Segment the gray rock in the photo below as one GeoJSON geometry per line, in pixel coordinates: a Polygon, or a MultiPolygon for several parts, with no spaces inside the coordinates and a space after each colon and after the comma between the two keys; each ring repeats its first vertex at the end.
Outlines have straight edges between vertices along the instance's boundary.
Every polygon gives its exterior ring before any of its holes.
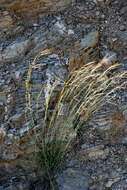
{"type": "Polygon", "coordinates": [[[126,190],[127,188],[127,178],[124,180],[122,180],[113,184],[112,186],[112,190],[126,190]]]}
{"type": "Polygon", "coordinates": [[[96,31],[88,33],[88,35],[84,36],[85,37],[81,39],[81,46],[82,48],[95,47],[98,42],[99,35],[98,31],[96,31]]]}
{"type": "MultiPolygon", "coordinates": [[[[24,18],[24,22],[19,24],[12,12],[0,19],[4,26],[0,25],[0,28],[7,28],[6,25],[11,26],[13,17],[16,25],[10,32],[9,35],[3,34],[9,38],[5,39],[0,38],[1,47],[0,62],[5,63],[3,68],[0,63],[0,102],[4,102],[0,106],[0,113],[6,112],[7,117],[2,120],[0,115],[0,125],[5,127],[0,129],[0,137],[1,141],[0,152],[0,160],[1,164],[0,171],[0,190],[10,190],[47,189],[41,184],[34,183],[30,174],[34,166],[32,153],[35,151],[35,140],[34,131],[38,136],[43,126],[41,121],[44,115],[44,102],[49,90],[42,92],[42,96],[39,100],[39,109],[34,127],[29,120],[25,121],[24,116],[20,115],[26,106],[25,97],[26,90],[24,85],[28,69],[29,64],[38,53],[46,48],[53,48],[53,52],[51,55],[39,58],[37,67],[33,70],[31,83],[32,89],[31,95],[34,96],[32,103],[33,113],[35,108],[38,93],[42,90],[42,85],[52,86],[54,80],[59,78],[58,88],[54,90],[60,91],[67,74],[66,66],[61,63],[61,57],[64,58],[72,51],[75,43],[81,41],[81,49],[97,46],[98,40],[98,32],[96,31],[98,27],[102,30],[99,46],[99,51],[102,55],[103,48],[101,42],[106,45],[106,40],[109,36],[114,39],[114,44],[121,39],[122,44],[126,43],[127,36],[125,31],[118,31],[118,36],[116,29],[119,30],[122,24],[126,26],[126,22],[117,23],[118,18],[117,13],[116,6],[109,7],[110,14],[106,11],[107,7],[105,6],[101,10],[101,5],[106,5],[105,2],[110,2],[110,0],[93,0],[84,0],[79,0],[77,5],[68,9],[63,12],[53,15],[54,10],[61,10],[57,8],[67,4],[72,0],[46,0],[39,0],[44,3],[44,6],[32,6],[31,2],[35,2],[35,0],[28,1],[24,0],[23,5],[20,0],[17,5],[22,5],[23,9],[19,6],[18,11],[19,19],[21,14],[24,18]],[[45,7],[50,7],[52,12],[50,16],[50,9],[45,12],[49,16],[39,15],[38,19],[33,22],[38,24],[28,25],[28,21],[32,22],[32,18],[28,19],[23,15],[34,15],[34,11],[42,11],[45,7]],[[26,180],[17,180],[16,175],[20,177],[25,175],[35,185],[29,187],[26,180]],[[15,169],[13,172],[12,167],[13,165],[15,169]],[[31,36],[35,40],[30,40],[31,36]],[[15,64],[5,64],[9,62],[15,64]],[[94,6],[96,2],[98,6],[94,6]],[[7,120],[10,122],[8,126],[7,120]],[[116,19],[112,18],[115,15],[116,19]],[[29,159],[32,165],[28,162],[29,159]],[[104,21],[104,15],[106,20],[104,21]],[[12,77],[13,81],[10,79],[12,77]],[[6,105],[7,100],[8,104],[6,105]]],[[[63,173],[58,175],[57,180],[60,190],[85,190],[92,189],[102,190],[106,188],[122,189],[126,188],[126,182],[125,178],[126,172],[126,163],[125,159],[127,150],[125,147],[127,140],[126,134],[124,131],[124,138],[119,128],[115,131],[112,127],[110,116],[117,111],[114,106],[108,107],[106,103],[104,110],[98,110],[98,115],[95,114],[88,129],[85,125],[85,131],[81,137],[81,150],[78,152],[79,160],[77,160],[77,155],[70,161],[63,173]],[[111,148],[110,142],[114,143],[114,146],[111,148]],[[114,141],[112,142],[114,136],[114,141]],[[82,162],[83,164],[81,169],[82,162]]],[[[117,116],[121,127],[126,128],[120,119],[123,114],[127,121],[127,112],[120,106],[122,114],[117,116]]],[[[5,2],[6,6],[14,5],[17,0],[1,0],[2,3],[5,2]]],[[[67,105],[62,105],[60,115],[67,115],[67,105]]],[[[117,3],[121,13],[126,15],[126,6],[121,5],[124,9],[123,11],[119,6],[119,2],[126,2],[122,0],[117,3]]],[[[55,95],[53,92],[52,101],[56,102],[55,95]]],[[[76,52],[79,56],[79,47],[76,46],[76,52]]],[[[121,47],[121,51],[126,51],[126,48],[121,47]]],[[[119,105],[124,104],[127,102],[123,100],[119,105]]],[[[119,44],[116,48],[120,54],[119,44]]],[[[107,49],[111,49],[107,44],[107,49]]],[[[39,181],[38,174],[36,179],[39,181]]],[[[96,61],[94,57],[92,61],[96,61]]]]}
{"type": "Polygon", "coordinates": [[[7,96],[5,91],[1,91],[0,94],[0,100],[1,104],[6,103],[7,99],[7,96]]]}
{"type": "Polygon", "coordinates": [[[15,126],[15,128],[19,127],[24,123],[25,119],[24,113],[16,113],[16,114],[9,118],[9,122],[11,127],[14,128],[15,126]]]}
{"type": "Polygon", "coordinates": [[[28,40],[16,41],[11,44],[4,49],[0,55],[0,63],[5,62],[12,62],[17,60],[22,59],[27,51],[31,51],[30,50],[33,44],[33,41],[29,39],[28,40]]]}
{"type": "Polygon", "coordinates": [[[87,174],[82,171],[77,169],[78,170],[70,168],[69,168],[67,169],[57,178],[57,182],[59,187],[59,190],[88,190],[88,180],[86,175],[87,174]]]}
{"type": "Polygon", "coordinates": [[[120,29],[122,31],[126,30],[126,28],[123,24],[122,26],[121,24],[120,29]]]}
{"type": "Polygon", "coordinates": [[[124,42],[126,42],[127,40],[127,31],[120,31],[118,34],[119,38],[124,42]]]}

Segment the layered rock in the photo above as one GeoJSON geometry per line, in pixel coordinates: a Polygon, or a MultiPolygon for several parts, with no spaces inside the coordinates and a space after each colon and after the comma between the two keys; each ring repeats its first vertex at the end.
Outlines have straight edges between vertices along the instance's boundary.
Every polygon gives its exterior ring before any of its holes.
{"type": "MultiPolygon", "coordinates": [[[[52,33],[49,32],[48,40],[53,48],[56,44],[56,48],[47,49],[46,55],[43,50],[43,44],[46,48],[46,36],[40,32],[35,34],[27,40],[23,38],[19,41],[16,40],[9,44],[6,48],[2,50],[1,57],[1,73],[3,73],[1,77],[1,95],[0,99],[1,103],[1,123],[0,140],[1,144],[0,148],[1,156],[1,167],[4,172],[4,176],[7,172],[8,180],[6,176],[7,183],[10,189],[9,179],[15,178],[19,181],[16,187],[15,186],[15,182],[12,183],[15,188],[19,189],[19,185],[25,188],[21,179],[21,181],[14,175],[10,175],[10,168],[17,172],[18,175],[21,175],[19,169],[21,167],[24,175],[24,181],[27,181],[27,177],[26,173],[28,172],[31,179],[36,181],[34,170],[37,171],[37,166],[33,164],[34,160],[33,155],[36,150],[36,135],[41,135],[40,131],[43,127],[44,107],[50,89],[55,81],[56,79],[57,83],[52,101],[51,112],[56,102],[56,98],[63,85],[68,72],[68,61],[69,47],[73,44],[66,45],[67,40],[71,39],[72,34],[68,33],[68,29],[65,27],[62,33],[61,32],[62,28],[58,24],[63,22],[58,19],[54,25],[52,33]],[[59,42],[64,36],[66,37],[64,46],[61,48],[68,50],[68,54],[63,56],[57,49],[59,46],[59,42]],[[38,52],[42,53],[35,63],[31,61],[30,67],[26,61],[33,58],[38,52]],[[29,74],[29,70],[32,65],[32,75],[30,76],[28,90],[26,84],[26,80],[29,74]],[[30,108],[27,97],[27,93],[31,94],[31,103],[30,108]],[[8,67],[13,69],[9,71],[9,76],[5,73],[4,68],[8,67]],[[37,98],[40,92],[42,93],[40,97],[38,102],[37,102],[37,98]],[[43,85],[47,85],[47,88],[43,89],[43,85]],[[36,110],[37,103],[38,104],[38,110],[36,110]],[[31,163],[29,159],[32,159],[32,163],[31,163]]],[[[93,48],[93,36],[90,35],[89,40],[89,45],[93,48]]],[[[24,182],[30,189],[30,178],[28,177],[28,183],[24,182]]],[[[95,34],[95,41],[94,46],[99,41],[96,38],[96,31],[95,34]]],[[[82,45],[79,49],[83,49],[82,45]]],[[[79,45],[80,47],[80,41],[78,41],[79,45]]]]}
{"type": "Polygon", "coordinates": [[[34,40],[33,42],[30,38],[29,40],[26,40],[14,42],[8,46],[7,47],[0,55],[0,63],[17,61],[19,58],[20,60],[25,56],[25,52],[26,54],[32,47],[33,45],[34,47],[34,40]]]}
{"type": "MultiPolygon", "coordinates": [[[[101,10],[96,6],[95,1],[82,1],[84,4],[72,7],[72,1],[59,1],[55,0],[51,1],[35,1],[1,0],[0,5],[1,9],[0,16],[0,92],[0,189],[8,190],[12,189],[16,190],[23,189],[46,189],[47,187],[42,179],[37,172],[37,166],[34,162],[34,158],[36,135],[39,134],[43,126],[44,108],[45,99],[49,93],[48,88],[43,91],[38,104],[38,113],[36,116],[36,105],[37,97],[41,90],[43,85],[51,86],[55,79],[59,79],[56,90],[52,99],[52,106],[56,101],[56,94],[60,91],[64,81],[67,76],[68,72],[76,69],[88,62],[98,60],[98,55],[105,55],[105,44],[100,46],[100,38],[106,43],[106,38],[101,36],[97,29],[102,29],[104,19],[104,26],[109,26],[106,30],[112,29],[115,34],[113,27],[110,22],[106,23],[105,19],[102,17],[101,10]],[[35,111],[31,113],[26,100],[26,95],[27,91],[25,82],[27,78],[29,67],[37,54],[43,52],[44,49],[52,49],[51,53],[45,56],[41,56],[33,67],[32,76],[29,84],[32,89],[32,109],[35,111]],[[61,13],[57,13],[69,5],[70,7],[61,13]],[[68,61],[71,57],[72,63],[68,67],[68,61]],[[30,116],[34,116],[34,120],[31,121],[30,116]]],[[[101,108],[93,117],[88,126],[84,126],[81,138],[76,140],[75,144],[76,148],[79,147],[77,154],[72,155],[66,166],[64,172],[59,174],[57,179],[58,185],[61,190],[72,189],[98,189],[102,190],[108,188],[115,190],[119,188],[126,189],[126,151],[127,136],[126,123],[126,93],[119,92],[117,97],[113,100],[117,105],[110,106],[110,103],[101,108]]],[[[124,48],[113,38],[113,45],[110,40],[111,47],[118,51],[121,49],[120,53],[121,55],[124,48]]],[[[122,43],[126,38],[126,30],[119,33],[122,43]]],[[[102,5],[105,5],[103,0],[102,5]]],[[[109,36],[110,39],[112,35],[109,36]]]]}
{"type": "Polygon", "coordinates": [[[12,27],[13,25],[13,19],[9,13],[8,11],[1,11],[0,14],[0,29],[3,30],[1,29],[6,29],[12,27]]]}
{"type": "MultiPolygon", "coordinates": [[[[100,189],[114,189],[112,190],[122,189],[126,188],[127,184],[127,177],[126,173],[127,165],[126,159],[127,155],[127,117],[126,113],[127,107],[127,88],[126,77],[121,79],[119,77],[114,79],[114,83],[117,84],[115,89],[110,92],[106,97],[103,105],[95,112],[87,123],[83,123],[80,129],[79,129],[76,141],[74,143],[74,152],[71,153],[70,159],[67,163],[64,171],[58,174],[57,179],[58,185],[60,190],[65,190],[74,188],[75,189],[100,189]]],[[[118,72],[117,70],[113,72],[118,72]]]]}
{"type": "Polygon", "coordinates": [[[23,17],[25,19],[26,17],[30,19],[35,17],[36,18],[39,13],[45,13],[46,15],[46,12],[53,12],[64,9],[66,7],[70,4],[74,2],[73,0],[67,0],[69,1],[63,0],[45,0],[38,0],[40,1],[34,0],[29,0],[31,1],[24,0],[22,1],[18,0],[10,1],[2,0],[1,4],[1,8],[4,8],[13,12],[18,16],[23,17]]]}

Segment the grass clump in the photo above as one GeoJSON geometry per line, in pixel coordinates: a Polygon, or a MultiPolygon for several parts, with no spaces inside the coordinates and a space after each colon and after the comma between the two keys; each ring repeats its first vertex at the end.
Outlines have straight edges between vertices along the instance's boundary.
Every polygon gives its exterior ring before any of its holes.
{"type": "MultiPolygon", "coordinates": [[[[112,102],[112,94],[116,93],[118,89],[123,89],[127,87],[126,80],[127,76],[127,72],[123,71],[116,72],[121,65],[117,63],[108,65],[108,58],[98,63],[89,63],[76,70],[71,73],[68,78],[65,82],[63,88],[60,93],[58,100],[56,103],[53,113],[49,117],[50,103],[52,96],[54,90],[57,85],[57,78],[52,85],[49,90],[49,94],[45,102],[45,109],[44,124],[41,130],[41,135],[37,139],[37,144],[38,150],[36,154],[37,162],[44,172],[44,173],[49,179],[51,184],[51,188],[54,189],[52,181],[52,175],[60,168],[62,163],[63,163],[68,152],[71,149],[73,141],[75,138],[78,130],[86,123],[91,119],[93,114],[104,104],[108,101],[112,102]],[[66,116],[61,112],[65,107],[66,116]]],[[[26,95],[30,109],[32,110],[31,105],[31,92],[30,94],[31,87],[28,86],[32,73],[32,69],[37,67],[35,59],[28,73],[28,78],[26,82],[27,93],[26,95]]],[[[40,92],[38,98],[43,94],[40,92]]]]}
{"type": "Polygon", "coordinates": [[[45,146],[43,145],[39,148],[39,152],[37,154],[37,161],[42,169],[46,171],[48,166],[49,173],[50,173],[54,172],[57,167],[59,167],[59,165],[63,159],[63,151],[64,145],[61,141],[55,140],[52,141],[47,143],[46,142],[45,146]]]}

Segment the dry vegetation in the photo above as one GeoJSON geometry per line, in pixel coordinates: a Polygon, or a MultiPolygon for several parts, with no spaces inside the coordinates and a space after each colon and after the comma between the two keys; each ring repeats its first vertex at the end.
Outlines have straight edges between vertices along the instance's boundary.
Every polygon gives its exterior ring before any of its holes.
{"type": "MultiPolygon", "coordinates": [[[[92,117],[93,113],[95,113],[107,100],[112,102],[112,99],[109,99],[111,94],[116,93],[118,89],[123,89],[127,87],[126,81],[127,77],[127,72],[118,70],[122,66],[117,63],[112,63],[111,57],[106,57],[98,63],[91,62],[85,65],[81,64],[81,68],[77,68],[77,62],[76,67],[70,74],[61,92],[49,122],[47,122],[48,112],[50,100],[54,89],[55,83],[50,90],[50,94],[48,98],[45,103],[45,115],[44,122],[45,124],[42,129],[42,134],[41,139],[37,139],[37,145],[39,141],[39,150],[37,154],[37,161],[39,165],[43,170],[45,174],[50,180],[52,187],[51,172],[53,175],[62,164],[67,153],[70,149],[73,141],[77,133],[81,126],[89,121],[92,117]],[[64,109],[67,111],[66,116],[62,115],[62,110],[64,109]]],[[[28,105],[26,106],[31,107],[31,99],[30,88],[32,88],[29,84],[30,79],[32,74],[32,69],[37,68],[36,61],[37,57],[30,66],[26,83],[26,96],[28,105]]],[[[31,118],[32,120],[32,113],[31,118]]]]}

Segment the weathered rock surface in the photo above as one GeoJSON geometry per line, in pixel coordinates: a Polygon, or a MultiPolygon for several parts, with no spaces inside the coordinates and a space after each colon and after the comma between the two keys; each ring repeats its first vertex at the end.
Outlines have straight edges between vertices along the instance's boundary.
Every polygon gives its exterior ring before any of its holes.
{"type": "Polygon", "coordinates": [[[76,169],[68,168],[68,169],[64,171],[62,176],[61,176],[57,179],[59,187],[60,190],[79,190],[77,189],[82,190],[86,190],[90,187],[88,187],[88,183],[87,183],[88,181],[86,172],[85,172],[80,169],[76,169]]]}
{"type": "Polygon", "coordinates": [[[29,40],[25,40],[14,42],[8,46],[1,52],[0,57],[0,63],[8,62],[12,62],[10,63],[17,61],[18,59],[21,60],[25,55],[25,53],[29,52],[34,44],[34,41],[30,39],[29,40]]]}
{"type": "MultiPolygon", "coordinates": [[[[48,88],[43,91],[38,104],[38,115],[33,115],[35,120],[31,122],[30,117],[31,112],[26,101],[26,96],[27,90],[25,84],[29,67],[36,55],[46,49],[51,49],[51,53],[39,58],[33,68],[32,76],[30,82],[32,89],[31,93],[33,98],[31,104],[35,111],[38,93],[41,91],[43,85],[51,86],[55,79],[59,79],[55,94],[59,92],[68,73],[68,58],[79,59],[83,53],[84,62],[93,61],[111,51],[115,52],[120,62],[124,63],[124,69],[127,69],[127,58],[126,51],[127,45],[126,40],[127,36],[126,7],[127,3],[125,0],[117,1],[96,1],[92,0],[80,1],[73,5],[75,1],[39,0],[41,1],[29,0],[1,0],[0,5],[0,99],[0,189],[5,190],[31,190],[48,189],[45,183],[37,171],[37,167],[34,161],[35,142],[36,138],[35,132],[39,133],[40,129],[43,127],[44,105],[44,101],[48,94],[48,88]],[[86,51],[89,46],[90,50],[86,51]]],[[[127,115],[126,106],[127,100],[126,93],[121,92],[113,99],[118,106],[107,104],[98,111],[93,117],[88,126],[84,126],[83,132],[81,138],[78,143],[78,149],[67,164],[65,170],[58,174],[57,180],[60,190],[83,190],[87,189],[94,190],[103,190],[107,189],[118,190],[123,190],[127,188],[127,177],[126,173],[127,167],[127,151],[126,147],[127,143],[127,115]]],[[[52,102],[52,107],[56,100],[54,95],[52,102]]],[[[74,69],[74,65],[71,64],[70,71],[74,69]]],[[[78,68],[83,65],[77,65],[78,68]]]]}
{"type": "Polygon", "coordinates": [[[63,0],[38,0],[40,1],[32,0],[29,1],[25,0],[21,1],[17,0],[13,0],[9,1],[5,0],[2,0],[1,4],[0,5],[1,8],[5,8],[12,11],[18,16],[23,17],[25,20],[26,16],[27,18],[38,17],[36,16],[40,13],[45,13],[45,15],[47,11],[50,12],[58,11],[58,9],[61,10],[68,6],[70,4],[74,2],[73,0],[67,0],[69,1],[63,0]]]}
{"type": "Polygon", "coordinates": [[[9,13],[8,11],[1,11],[0,14],[0,29],[2,30],[3,29],[7,29],[13,26],[13,19],[9,13]]]}

